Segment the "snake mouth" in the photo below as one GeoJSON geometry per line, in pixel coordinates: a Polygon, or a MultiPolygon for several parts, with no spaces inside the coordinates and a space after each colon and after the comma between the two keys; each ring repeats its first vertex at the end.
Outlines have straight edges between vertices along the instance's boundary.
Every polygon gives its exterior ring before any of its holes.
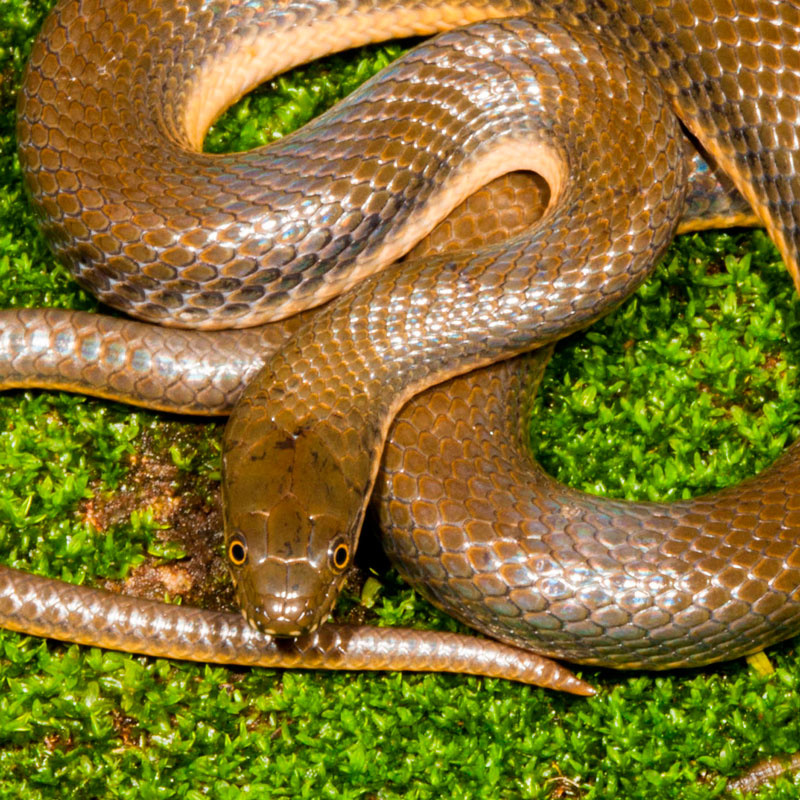
{"type": "Polygon", "coordinates": [[[334,580],[327,579],[307,564],[294,564],[291,568],[275,559],[266,559],[258,565],[254,565],[244,574],[240,574],[236,582],[236,590],[243,615],[250,625],[263,634],[278,637],[297,637],[314,632],[327,618],[338,594],[338,583],[334,580]]]}
{"type": "Polygon", "coordinates": [[[249,624],[263,634],[282,638],[297,637],[312,633],[319,627],[321,621],[318,615],[308,608],[305,604],[298,601],[274,597],[270,598],[261,598],[260,602],[242,608],[243,615],[249,624]]]}

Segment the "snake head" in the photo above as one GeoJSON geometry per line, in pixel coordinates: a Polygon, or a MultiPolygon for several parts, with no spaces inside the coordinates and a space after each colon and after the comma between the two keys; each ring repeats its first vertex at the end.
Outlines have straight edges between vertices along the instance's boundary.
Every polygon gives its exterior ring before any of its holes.
{"type": "Polygon", "coordinates": [[[279,636],[297,636],[314,631],[329,615],[341,589],[351,558],[351,545],[345,535],[327,536],[326,525],[303,515],[301,510],[284,506],[267,515],[262,512],[250,514],[233,513],[229,516],[231,523],[226,528],[226,553],[241,609],[248,622],[263,633],[279,636]]]}
{"type": "Polygon", "coordinates": [[[255,412],[247,397],[231,416],[225,436],[223,463],[223,498],[226,538],[226,552],[240,607],[246,619],[261,632],[278,636],[297,636],[311,632],[327,619],[342,587],[353,558],[366,502],[363,482],[352,481],[352,459],[343,448],[331,447],[331,431],[323,424],[312,427],[295,427],[288,433],[274,419],[255,412]]]}

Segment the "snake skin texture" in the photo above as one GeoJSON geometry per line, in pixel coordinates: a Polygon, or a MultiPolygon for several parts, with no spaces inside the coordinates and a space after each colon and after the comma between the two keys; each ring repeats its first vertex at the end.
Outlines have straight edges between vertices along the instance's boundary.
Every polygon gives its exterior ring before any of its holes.
{"type": "MultiPolygon", "coordinates": [[[[548,343],[588,324],[614,308],[642,282],[674,233],[685,204],[690,159],[682,124],[757,212],[797,280],[796,174],[800,12],[788,2],[688,0],[438,4],[333,2],[256,4],[68,1],[57,5],[35,47],[18,106],[20,156],[33,205],[56,252],[99,298],[143,320],[208,329],[254,325],[336,299],[294,323],[288,339],[255,376],[246,364],[226,369],[225,356],[202,372],[207,340],[176,330],[175,353],[194,348],[195,411],[232,402],[237,370],[250,381],[232,413],[224,443],[226,532],[234,579],[245,617],[263,631],[287,636],[312,631],[326,618],[349,565],[390,422],[403,403],[428,385],[548,343]],[[202,134],[218,109],[270,75],[325,52],[394,36],[449,30],[410,52],[329,113],[267,150],[224,157],[198,154],[202,134]],[[482,250],[446,252],[389,266],[478,187],[505,171],[538,170],[550,188],[549,206],[540,220],[482,250]]],[[[497,637],[574,660],[620,667],[695,664],[738,655],[797,631],[796,553],[791,541],[794,510],[783,459],[776,468],[785,485],[758,505],[748,487],[667,511],[570,496],[555,510],[565,491],[539,475],[533,522],[547,529],[531,569],[550,572],[520,601],[519,547],[528,547],[518,523],[513,549],[502,505],[499,522],[460,524],[461,537],[418,521],[389,544],[402,569],[436,602],[497,637]]],[[[184,401],[173,358],[162,362],[174,395],[149,382],[151,348],[142,349],[104,393],[170,409],[184,401]]],[[[18,312],[10,346],[25,349],[26,325],[84,326],[84,317],[37,319],[18,312]]],[[[33,359],[59,374],[53,385],[80,388],[83,380],[46,353],[33,359]]],[[[401,483],[393,507],[425,506],[391,470],[386,483],[401,483]]],[[[479,475],[456,502],[463,509],[487,498],[479,475]]],[[[88,326],[78,338],[99,353],[104,346],[88,326]]],[[[131,322],[119,342],[151,334],[131,322]]],[[[263,331],[241,333],[256,350],[263,331]]],[[[76,346],[67,332],[63,352],[76,346]]]]}
{"type": "MultiPolygon", "coordinates": [[[[310,312],[249,329],[210,332],[167,328],[116,317],[59,310],[0,310],[0,387],[5,388],[49,387],[109,398],[125,403],[185,414],[228,415],[245,387],[264,364],[309,317],[310,312]]],[[[540,218],[550,198],[546,181],[535,173],[516,172],[494,180],[468,198],[408,253],[409,259],[447,250],[475,249],[505,241],[512,232],[520,232],[540,218]]],[[[678,234],[715,227],[754,226],[758,220],[727,178],[696,154],[678,234]]]]}
{"type": "Polygon", "coordinates": [[[532,460],[528,443],[530,402],[550,353],[546,350],[483,370],[479,379],[467,374],[413,400],[393,427],[376,490],[386,551],[405,578],[437,606],[491,636],[573,662],[608,665],[619,668],[692,666],[751,653],[774,641],[777,631],[792,632],[800,628],[800,552],[800,480],[795,472],[800,446],[795,442],[771,467],[744,483],[694,500],[660,504],[602,499],[559,485],[532,460]]]}
{"type": "Polygon", "coordinates": [[[386,38],[431,33],[484,17],[526,13],[530,3],[504,0],[485,5],[442,6],[440,11],[321,0],[309,3],[218,3],[139,0],[103,2],[62,2],[47,20],[33,51],[18,106],[19,153],[31,198],[53,247],[79,280],[104,302],[144,320],[198,328],[242,327],[284,317],[333,296],[413,245],[420,205],[437,204],[442,184],[456,182],[479,161],[481,140],[461,123],[461,136],[452,136],[463,110],[440,105],[439,90],[431,86],[426,110],[421,97],[412,105],[395,88],[407,78],[390,67],[376,96],[357,93],[333,114],[307,125],[302,132],[268,150],[214,157],[196,152],[217,110],[267,78],[319,54],[315,48],[342,49],[386,38]],[[398,130],[413,122],[428,128],[421,140],[404,137],[398,130]],[[433,109],[436,117],[429,126],[413,115],[433,109]],[[393,178],[397,167],[409,168],[403,177],[393,178]]]}
{"type": "Polygon", "coordinates": [[[595,690],[555,662],[504,644],[462,635],[397,628],[389,629],[359,626],[328,625],[313,634],[293,640],[269,638],[250,627],[240,615],[183,607],[50,580],[0,566],[0,618],[4,627],[30,634],[154,656],[225,664],[306,669],[444,671],[504,678],[583,695],[593,695],[595,690]]]}

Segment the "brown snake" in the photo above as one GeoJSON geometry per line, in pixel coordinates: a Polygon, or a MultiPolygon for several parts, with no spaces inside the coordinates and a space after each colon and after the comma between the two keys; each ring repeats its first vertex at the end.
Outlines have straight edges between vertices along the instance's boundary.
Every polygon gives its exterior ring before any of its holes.
{"type": "MultiPolygon", "coordinates": [[[[288,323],[292,335],[251,382],[231,415],[224,443],[226,532],[237,590],[245,615],[261,629],[288,636],[313,630],[327,617],[348,566],[391,420],[408,398],[431,384],[553,341],[609,312],[640,284],[672,236],[683,207],[689,160],[682,122],[758,212],[797,281],[796,121],[800,107],[800,11],[789,2],[508,2],[434,5],[332,2],[213,5],[69,0],[52,12],[34,49],[18,109],[20,156],[33,203],[54,249],[99,298],[145,320],[205,328],[254,325],[335,298],[325,308],[288,323]],[[490,18],[440,36],[414,50],[330,112],[266,151],[215,157],[197,153],[203,134],[217,110],[269,75],[331,50],[402,35],[431,33],[490,18]],[[402,254],[479,186],[506,171],[536,169],[551,187],[545,216],[501,244],[409,260],[362,279],[402,254]]],[[[393,448],[386,459],[395,496],[383,504],[391,551],[402,571],[437,604],[499,639],[570,660],[618,667],[694,665],[748,653],[800,630],[798,524],[792,448],[765,476],[714,496],[668,506],[601,501],[560,488],[540,473],[523,492],[498,472],[494,436],[477,430],[473,464],[453,456],[456,476],[430,479],[455,495],[409,496],[393,448]],[[469,509],[480,505],[491,516],[472,521],[469,509]]],[[[275,329],[213,333],[177,331],[159,335],[143,325],[44,312],[10,312],[4,317],[8,385],[56,385],[194,413],[227,409],[254,367],[252,356],[275,329]],[[117,361],[101,371],[106,352],[96,329],[108,331],[117,361]],[[169,374],[171,360],[188,364],[183,374],[169,374]]],[[[7,627],[144,652],[158,629],[179,657],[210,658],[210,650],[240,647],[198,612],[178,623],[158,606],[128,602],[123,636],[108,632],[108,596],[58,586],[5,570],[0,595],[0,618],[7,627]],[[54,602],[55,623],[31,620],[45,615],[45,596],[54,602]]],[[[273,648],[260,663],[283,653],[287,665],[444,668],[451,650],[434,665],[387,658],[390,642],[348,660],[341,654],[347,635],[323,625],[314,643],[270,642],[238,627],[245,656],[219,656],[254,663],[252,647],[273,648]]],[[[491,419],[516,434],[519,416],[505,417],[493,400],[497,377],[481,378],[478,388],[454,388],[455,397],[476,393],[491,419]]],[[[554,665],[524,667],[525,653],[506,648],[514,678],[565,683],[554,665]]],[[[448,668],[484,672],[473,651],[448,668]]],[[[412,409],[398,425],[401,444],[420,412],[412,409]]],[[[408,648],[441,646],[409,633],[408,648]]]]}

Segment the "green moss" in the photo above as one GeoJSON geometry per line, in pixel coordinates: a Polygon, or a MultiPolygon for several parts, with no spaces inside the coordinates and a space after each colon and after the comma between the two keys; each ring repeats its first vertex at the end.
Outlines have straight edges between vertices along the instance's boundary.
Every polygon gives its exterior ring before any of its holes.
{"type": "MultiPolygon", "coordinates": [[[[800,747],[800,659],[789,644],[770,649],[776,675],[761,678],[740,662],[688,672],[645,674],[585,673],[602,691],[594,700],[579,700],[509,683],[456,676],[337,674],[211,668],[60,645],[0,631],[0,797],[286,798],[697,798],[719,797],[722,779],[773,753],[793,752],[800,747]]],[[[688,237],[677,242],[658,274],[617,314],[559,347],[543,386],[533,434],[547,467],[574,484],[621,496],[678,497],[738,479],[768,462],[796,431],[797,309],[793,289],[763,233],[688,237]]],[[[123,490],[143,431],[165,444],[182,475],[196,469],[201,482],[214,477],[214,438],[195,441],[180,421],[82,398],[12,391],[0,398],[0,556],[7,562],[82,582],[122,575],[153,549],[158,521],[145,510],[108,534],[96,534],[85,513],[86,500],[123,490]]],[[[50,257],[22,197],[13,146],[13,98],[30,38],[39,25],[43,4],[0,0],[0,301],[5,305],[94,306],[50,257]]],[[[276,81],[282,99],[245,100],[209,136],[213,148],[274,138],[391,57],[396,50],[373,48],[276,81]]],[[[366,590],[378,618],[392,623],[452,626],[389,572],[366,590]]],[[[763,797],[796,797],[798,789],[785,779],[763,797]]]]}
{"type": "Polygon", "coordinates": [[[539,395],[533,436],[540,461],[557,478],[588,491],[618,497],[659,500],[692,496],[740,481],[773,461],[796,432],[800,416],[798,305],[793,287],[774,247],[761,231],[684,236],[673,245],[656,274],[621,310],[582,335],[560,343],[539,395]]]}
{"type": "Polygon", "coordinates": [[[363,47],[344,55],[334,55],[294,70],[290,76],[280,76],[266,83],[240,101],[217,119],[207,135],[203,146],[206,151],[215,153],[245,150],[268,144],[295,130],[328,108],[404,52],[404,48],[395,42],[383,46],[363,47]]]}

